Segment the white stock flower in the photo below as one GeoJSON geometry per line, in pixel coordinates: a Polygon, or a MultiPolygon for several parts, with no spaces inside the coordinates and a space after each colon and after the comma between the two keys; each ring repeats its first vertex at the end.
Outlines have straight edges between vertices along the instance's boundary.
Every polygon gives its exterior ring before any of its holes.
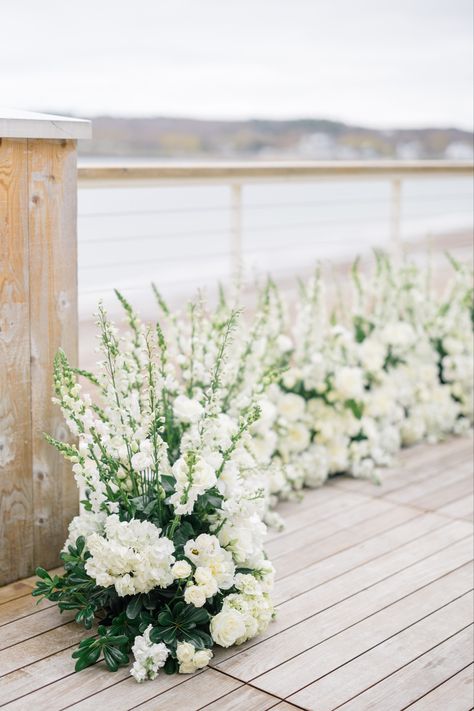
{"type": "Polygon", "coordinates": [[[191,399],[183,395],[179,395],[175,400],[173,404],[173,411],[176,419],[184,423],[195,423],[199,421],[203,415],[204,410],[200,403],[197,400],[191,399]]]}
{"type": "Polygon", "coordinates": [[[130,671],[131,675],[139,682],[149,679],[155,679],[158,675],[159,669],[163,667],[169,654],[168,648],[162,643],[152,643],[149,636],[153,625],[149,625],[142,636],[137,636],[132,647],[132,651],[135,661],[130,671]]]}
{"type": "Polygon", "coordinates": [[[161,535],[161,530],[149,522],[136,520],[121,522],[116,514],[108,517],[105,523],[103,535],[93,533],[87,537],[86,544],[91,556],[85,563],[86,572],[102,587],[114,585],[119,597],[149,591],[156,587],[167,588],[174,580],[171,568],[175,561],[173,556],[174,548],[172,541],[161,535]]]}

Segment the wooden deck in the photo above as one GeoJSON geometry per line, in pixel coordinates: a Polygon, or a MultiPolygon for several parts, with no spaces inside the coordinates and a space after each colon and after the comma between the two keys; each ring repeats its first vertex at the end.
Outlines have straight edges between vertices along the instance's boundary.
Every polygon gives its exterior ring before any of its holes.
{"type": "Polygon", "coordinates": [[[103,711],[191,711],[205,708],[214,711],[252,711],[300,709],[358,711],[396,711],[407,708],[413,711],[466,711],[473,707],[473,646],[472,441],[466,438],[434,446],[422,446],[403,452],[397,468],[386,472],[382,487],[341,477],[320,490],[309,492],[301,505],[286,503],[280,508],[288,523],[285,532],[271,535],[267,549],[277,568],[278,581],[274,595],[279,614],[266,635],[239,648],[217,651],[210,668],[191,677],[161,675],[156,681],[137,685],[129,676],[127,668],[111,674],[100,664],[75,675],[70,654],[85,632],[49,603],[36,608],[30,594],[35,581],[27,579],[0,589],[0,705],[9,710],[57,711],[64,709],[103,711]]]}

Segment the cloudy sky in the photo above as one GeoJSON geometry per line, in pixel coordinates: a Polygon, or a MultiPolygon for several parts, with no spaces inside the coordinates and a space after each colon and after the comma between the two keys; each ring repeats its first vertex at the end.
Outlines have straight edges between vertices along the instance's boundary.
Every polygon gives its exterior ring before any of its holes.
{"type": "Polygon", "coordinates": [[[472,0],[82,0],[77,3],[59,0],[4,0],[1,4],[0,83],[0,104],[25,109],[64,112],[86,117],[103,113],[123,115],[183,115],[199,117],[324,117],[367,125],[387,127],[428,125],[473,128],[472,74],[472,0]]]}

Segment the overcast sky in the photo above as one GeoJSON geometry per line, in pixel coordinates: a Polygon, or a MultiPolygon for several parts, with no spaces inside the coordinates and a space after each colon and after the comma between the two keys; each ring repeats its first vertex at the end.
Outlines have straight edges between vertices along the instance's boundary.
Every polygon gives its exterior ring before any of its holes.
{"type": "Polygon", "coordinates": [[[242,117],[323,117],[366,125],[387,127],[431,125],[473,128],[472,73],[472,0],[79,0],[1,0],[0,105],[35,110],[67,112],[86,117],[103,113],[123,115],[180,115],[223,118],[242,117]]]}

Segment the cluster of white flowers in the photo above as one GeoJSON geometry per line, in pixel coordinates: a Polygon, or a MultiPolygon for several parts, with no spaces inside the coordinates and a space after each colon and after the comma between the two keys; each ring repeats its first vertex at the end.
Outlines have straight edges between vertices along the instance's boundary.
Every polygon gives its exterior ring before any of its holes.
{"type": "Polygon", "coordinates": [[[120,597],[148,592],[156,587],[165,588],[171,584],[174,578],[171,568],[175,561],[173,542],[161,534],[161,529],[147,521],[132,520],[128,522],[121,522],[116,514],[106,517],[103,535],[92,533],[86,538],[86,546],[91,555],[87,560],[85,566],[87,573],[102,587],[114,586],[120,597]]]}
{"type": "Polygon", "coordinates": [[[162,642],[158,643],[152,643],[149,636],[153,626],[149,625],[146,629],[142,636],[136,636],[132,647],[132,652],[135,660],[130,671],[131,675],[139,682],[149,679],[151,680],[157,677],[159,669],[163,667],[169,654],[169,650],[162,642]]]}
{"type": "Polygon", "coordinates": [[[454,282],[443,299],[425,288],[426,277],[422,270],[410,263],[396,267],[387,256],[379,255],[374,275],[361,279],[354,268],[355,297],[351,303],[345,303],[336,319],[326,303],[324,280],[319,270],[302,289],[291,324],[285,328],[293,344],[287,361],[288,367],[279,384],[269,386],[262,404],[262,418],[253,425],[254,449],[264,462],[270,463],[267,475],[272,500],[292,496],[304,486],[319,486],[330,476],[339,473],[378,479],[381,468],[391,463],[400,447],[423,441],[436,442],[450,434],[464,432],[472,421],[473,383],[473,347],[471,313],[472,295],[472,276],[465,267],[457,266],[454,282]]]}
{"type": "Polygon", "coordinates": [[[212,618],[210,628],[212,636],[215,642],[223,647],[238,645],[261,633],[266,629],[274,614],[274,609],[269,596],[264,587],[254,576],[246,574],[238,574],[235,578],[234,585],[238,592],[229,595],[225,598],[223,606],[220,612],[212,618]]]}
{"type": "Polygon", "coordinates": [[[229,590],[233,585],[235,570],[235,565],[231,552],[222,548],[216,535],[200,534],[196,539],[187,541],[184,548],[184,554],[194,565],[193,579],[189,581],[184,593],[184,600],[198,608],[203,606],[208,598],[212,598],[218,591],[229,590]]]}
{"type": "Polygon", "coordinates": [[[206,667],[209,663],[213,655],[212,651],[209,649],[201,649],[197,650],[190,642],[178,642],[176,653],[179,664],[179,673],[186,674],[193,673],[197,670],[206,667]]]}

